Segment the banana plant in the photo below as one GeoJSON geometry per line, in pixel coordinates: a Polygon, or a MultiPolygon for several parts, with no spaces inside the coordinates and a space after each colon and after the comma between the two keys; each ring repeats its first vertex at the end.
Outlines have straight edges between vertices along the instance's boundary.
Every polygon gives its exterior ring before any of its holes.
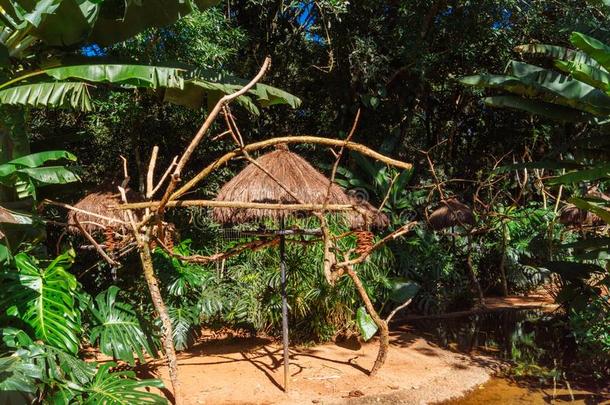
{"type": "MultiPolygon", "coordinates": [[[[183,68],[142,65],[134,63],[120,64],[103,61],[82,60],[78,63],[67,63],[65,58],[81,45],[93,43],[103,46],[111,45],[124,40],[148,28],[159,27],[172,23],[196,9],[202,10],[216,4],[216,0],[152,0],[145,3],[128,1],[120,8],[115,3],[94,1],[76,2],[72,0],[52,0],[36,2],[21,0],[0,0],[0,104],[25,107],[67,107],[85,111],[92,111],[91,89],[97,84],[106,83],[126,87],[139,87],[164,91],[166,100],[198,107],[215,102],[222,95],[242,87],[245,81],[210,71],[200,71],[187,67],[183,68]],[[188,71],[188,81],[183,77],[188,71]]],[[[295,107],[301,103],[297,97],[270,86],[259,84],[238,101],[253,113],[259,113],[258,108],[254,105],[253,98],[263,106],[285,103],[295,107]]],[[[27,143],[24,131],[9,135],[0,130],[0,136],[13,138],[11,143],[27,143]]],[[[0,149],[14,149],[4,145],[0,149]]]]}
{"type": "Polygon", "coordinates": [[[10,187],[15,189],[19,198],[33,197],[36,200],[36,191],[37,187],[56,184],[65,184],[78,181],[78,176],[71,170],[63,166],[46,166],[46,162],[62,160],[75,162],[77,157],[67,151],[46,151],[27,155],[10,161],[0,165],[0,184],[10,187]]]}
{"type": "MultiPolygon", "coordinates": [[[[515,48],[519,53],[545,57],[553,61],[553,69],[545,68],[517,61],[510,61],[507,75],[480,74],[461,78],[463,84],[500,91],[500,94],[483,99],[488,106],[517,109],[562,122],[588,123],[599,129],[601,136],[585,138],[576,145],[570,159],[551,162],[536,162],[529,165],[554,170],[561,168],[564,172],[546,181],[550,185],[574,185],[596,183],[608,185],[610,178],[610,162],[608,158],[610,146],[607,136],[610,119],[610,46],[594,38],[575,31],[569,38],[574,49],[542,44],[524,45],[515,48]]],[[[595,237],[579,243],[587,246],[564,245],[564,249],[578,248],[585,251],[574,256],[576,262],[554,261],[544,264],[546,268],[560,276],[564,284],[557,301],[572,307],[584,307],[588,299],[597,295],[601,285],[610,283],[608,272],[610,245],[607,237],[595,237]]],[[[596,214],[605,224],[610,224],[610,204],[607,198],[573,196],[567,200],[578,208],[596,214]]]]}

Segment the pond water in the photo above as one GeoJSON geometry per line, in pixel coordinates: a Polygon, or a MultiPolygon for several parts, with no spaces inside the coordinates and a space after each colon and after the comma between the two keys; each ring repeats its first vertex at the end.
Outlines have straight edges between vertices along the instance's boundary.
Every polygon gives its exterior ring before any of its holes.
{"type": "Polygon", "coordinates": [[[495,404],[526,405],[548,404],[555,403],[592,404],[608,404],[610,401],[604,398],[599,394],[590,391],[576,390],[569,390],[565,387],[557,387],[554,391],[553,387],[542,388],[523,386],[503,378],[494,378],[489,382],[481,386],[459,399],[444,402],[443,405],[472,405],[495,404]]]}
{"type": "MultiPolygon", "coordinates": [[[[569,364],[574,353],[574,345],[562,330],[553,326],[554,322],[552,317],[538,309],[500,309],[492,311],[458,316],[446,316],[430,317],[411,320],[407,323],[419,333],[444,348],[465,353],[481,353],[505,360],[510,360],[518,356],[522,363],[534,364],[538,362],[569,364]],[[538,345],[544,345],[544,350],[538,345]]],[[[517,383],[504,378],[493,378],[490,382],[477,388],[463,398],[446,402],[446,404],[542,404],[565,402],[589,404],[610,404],[609,396],[602,397],[596,389],[582,390],[568,388],[564,379],[557,379],[557,386],[553,387],[552,378],[536,383],[517,383]]]]}

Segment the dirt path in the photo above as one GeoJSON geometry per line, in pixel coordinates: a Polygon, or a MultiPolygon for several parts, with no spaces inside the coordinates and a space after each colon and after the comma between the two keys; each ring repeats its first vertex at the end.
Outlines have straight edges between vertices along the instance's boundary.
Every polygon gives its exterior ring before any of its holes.
{"type": "MultiPolygon", "coordinates": [[[[205,339],[186,352],[179,354],[179,366],[184,395],[189,404],[312,404],[375,403],[390,395],[398,403],[427,403],[445,400],[459,395],[488,380],[494,363],[484,358],[467,356],[443,350],[407,332],[393,332],[388,362],[375,378],[368,377],[367,372],[375,359],[377,348],[376,343],[361,344],[355,339],[337,344],[332,343],[308,348],[294,348],[291,352],[290,388],[288,393],[282,392],[283,370],[281,360],[281,348],[270,340],[259,338],[227,338],[216,340],[205,339]]],[[[169,382],[167,370],[164,366],[156,367],[153,363],[141,372],[149,377],[158,376],[169,382]]]]}

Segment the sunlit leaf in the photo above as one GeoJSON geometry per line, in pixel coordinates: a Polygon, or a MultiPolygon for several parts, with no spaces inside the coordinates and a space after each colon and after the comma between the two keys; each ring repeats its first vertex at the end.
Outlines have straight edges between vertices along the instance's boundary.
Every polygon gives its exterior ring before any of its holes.
{"type": "Polygon", "coordinates": [[[378,329],[378,327],[367,312],[364,307],[359,307],[357,311],[356,318],[356,322],[362,337],[366,341],[370,340],[374,336],[378,329]]]}

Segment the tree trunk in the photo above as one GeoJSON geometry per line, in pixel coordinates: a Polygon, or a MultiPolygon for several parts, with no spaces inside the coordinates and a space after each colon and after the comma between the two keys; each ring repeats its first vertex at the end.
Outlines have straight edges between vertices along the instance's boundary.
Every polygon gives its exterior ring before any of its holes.
{"type": "Polygon", "coordinates": [[[500,270],[502,286],[502,292],[504,297],[508,296],[508,287],[506,273],[506,258],[507,238],[506,231],[507,233],[506,225],[502,219],[501,229],[502,235],[501,255],[500,262],[500,270]]]}
{"type": "Polygon", "coordinates": [[[480,305],[485,306],[484,295],[480,284],[477,279],[472,261],[472,253],[471,255],[472,248],[471,237],[468,237],[467,256],[467,266],[471,281],[477,292],[478,297],[480,305]]]}
{"type": "Polygon", "coordinates": [[[168,363],[170,379],[173,388],[174,402],[177,405],[183,404],[180,384],[178,376],[177,360],[173,340],[173,331],[170,317],[161,295],[157,280],[155,276],[149,244],[144,241],[139,241],[139,251],[145,278],[151,295],[152,301],[162,323],[162,342],[168,363]]]}
{"type": "Polygon", "coordinates": [[[352,266],[347,266],[347,272],[355,284],[356,288],[362,299],[368,312],[375,323],[378,326],[380,334],[379,349],[377,357],[373,366],[370,372],[370,376],[376,375],[378,371],[384,364],[386,360],[389,347],[389,330],[387,322],[380,317],[376,311],[367,293],[358,276],[352,266]]]}

